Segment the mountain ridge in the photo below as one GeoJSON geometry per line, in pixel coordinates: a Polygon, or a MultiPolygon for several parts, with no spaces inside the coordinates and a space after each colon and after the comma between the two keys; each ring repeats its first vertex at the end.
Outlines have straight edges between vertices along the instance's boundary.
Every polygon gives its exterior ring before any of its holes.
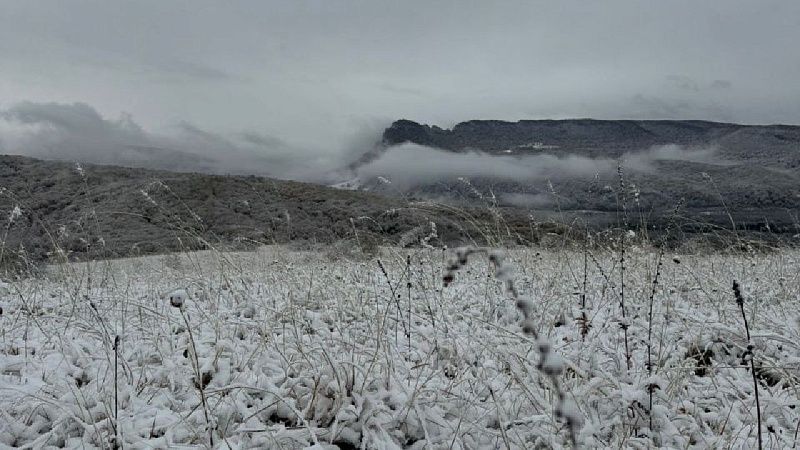
{"type": "Polygon", "coordinates": [[[490,153],[495,153],[536,142],[558,146],[559,150],[596,153],[602,146],[615,155],[614,149],[627,150],[667,144],[689,146],[708,145],[729,138],[735,133],[743,131],[745,140],[750,144],[755,136],[791,143],[800,144],[800,126],[779,124],[771,125],[750,125],[699,120],[611,120],[589,119],[537,120],[521,120],[514,122],[498,120],[472,120],[458,123],[449,129],[419,123],[406,119],[394,121],[383,133],[381,141],[384,146],[392,146],[404,143],[411,143],[453,151],[478,150],[490,153]]]}

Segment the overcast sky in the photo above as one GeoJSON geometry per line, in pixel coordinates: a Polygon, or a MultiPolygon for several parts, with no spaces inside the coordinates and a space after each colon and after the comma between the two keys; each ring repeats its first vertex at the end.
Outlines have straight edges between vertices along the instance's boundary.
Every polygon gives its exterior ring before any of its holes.
{"type": "Polygon", "coordinates": [[[526,1],[522,2],[352,1],[103,1],[9,1],[0,4],[0,112],[12,110],[24,101],[28,108],[82,102],[105,120],[158,134],[190,129],[224,134],[245,133],[280,144],[279,149],[340,152],[398,117],[445,126],[473,118],[686,118],[741,122],[800,124],[800,1],[526,1]]]}

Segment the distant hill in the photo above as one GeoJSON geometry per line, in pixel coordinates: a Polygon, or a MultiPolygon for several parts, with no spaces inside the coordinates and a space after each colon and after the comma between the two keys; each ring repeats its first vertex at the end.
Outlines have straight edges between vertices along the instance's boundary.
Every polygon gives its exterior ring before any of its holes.
{"type": "MultiPolygon", "coordinates": [[[[22,245],[26,258],[38,261],[53,258],[55,249],[61,249],[72,258],[113,257],[216,246],[243,248],[259,244],[302,242],[308,244],[347,241],[353,246],[368,246],[378,244],[412,244],[430,232],[430,222],[436,222],[438,237],[432,240],[432,245],[469,243],[469,234],[480,235],[480,230],[472,229],[456,214],[426,204],[411,204],[400,199],[383,197],[368,193],[335,189],[313,184],[277,180],[253,176],[226,176],[92,165],[83,165],[39,160],[16,156],[0,156],[0,209],[3,237],[2,258],[9,259],[22,245]]],[[[490,215],[485,211],[474,211],[476,217],[489,223],[490,215]]],[[[530,228],[525,219],[524,229],[530,228]]]]}

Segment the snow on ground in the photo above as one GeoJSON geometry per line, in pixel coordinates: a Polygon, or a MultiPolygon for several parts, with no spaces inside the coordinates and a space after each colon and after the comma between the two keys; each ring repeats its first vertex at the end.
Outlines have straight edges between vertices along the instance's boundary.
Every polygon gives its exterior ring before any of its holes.
{"type": "MultiPolygon", "coordinates": [[[[551,381],[539,371],[537,345],[520,331],[519,314],[483,257],[459,271],[450,287],[441,287],[447,255],[439,250],[399,251],[384,248],[380,257],[388,274],[389,284],[375,258],[356,261],[330,259],[324,252],[294,252],[278,246],[249,253],[225,254],[208,252],[51,267],[43,277],[0,285],[0,447],[147,448],[271,448],[558,448],[571,446],[566,426],[555,416],[556,395],[551,381]]],[[[658,253],[636,248],[626,252],[625,288],[626,320],[621,317],[619,254],[527,249],[509,252],[518,291],[534,300],[533,319],[567,363],[560,385],[581,418],[579,444],[586,448],[751,448],[757,445],[756,405],[743,322],[731,288],[734,279],[740,281],[753,344],[765,448],[789,448],[795,444],[799,417],[799,361],[800,253],[791,251],[757,256],[666,255],[653,301],[652,373],[648,373],[648,313],[658,253]],[[580,319],[585,266],[588,334],[582,338],[580,319]],[[622,324],[627,328],[630,364],[628,368],[622,324]]]]}

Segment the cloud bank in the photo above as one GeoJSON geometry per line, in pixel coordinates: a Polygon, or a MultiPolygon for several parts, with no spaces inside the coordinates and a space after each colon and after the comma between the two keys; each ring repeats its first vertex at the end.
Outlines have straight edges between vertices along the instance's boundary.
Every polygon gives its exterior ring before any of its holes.
{"type": "Polygon", "coordinates": [[[561,155],[541,154],[522,156],[498,156],[479,152],[457,153],[408,143],[388,148],[383,155],[358,169],[358,176],[363,179],[382,177],[390,181],[398,189],[408,189],[421,184],[455,179],[460,177],[471,178],[489,178],[499,180],[526,182],[539,180],[586,179],[615,173],[620,163],[627,170],[647,173],[657,170],[656,161],[715,162],[715,148],[688,149],[675,145],[657,146],[637,152],[626,153],[620,159],[606,158],[593,158],[572,154],[561,155]]]}
{"type": "MultiPolygon", "coordinates": [[[[71,104],[22,102],[0,111],[0,152],[40,158],[184,171],[230,174],[255,174],[285,179],[308,180],[320,180],[340,163],[341,151],[332,151],[327,154],[319,149],[298,148],[276,137],[251,131],[223,134],[210,132],[185,122],[173,127],[164,133],[153,133],[142,128],[130,115],[124,114],[116,120],[103,117],[92,107],[84,103],[71,104]]],[[[368,145],[367,133],[360,133],[349,142],[347,148],[351,151],[368,145]]]]}

